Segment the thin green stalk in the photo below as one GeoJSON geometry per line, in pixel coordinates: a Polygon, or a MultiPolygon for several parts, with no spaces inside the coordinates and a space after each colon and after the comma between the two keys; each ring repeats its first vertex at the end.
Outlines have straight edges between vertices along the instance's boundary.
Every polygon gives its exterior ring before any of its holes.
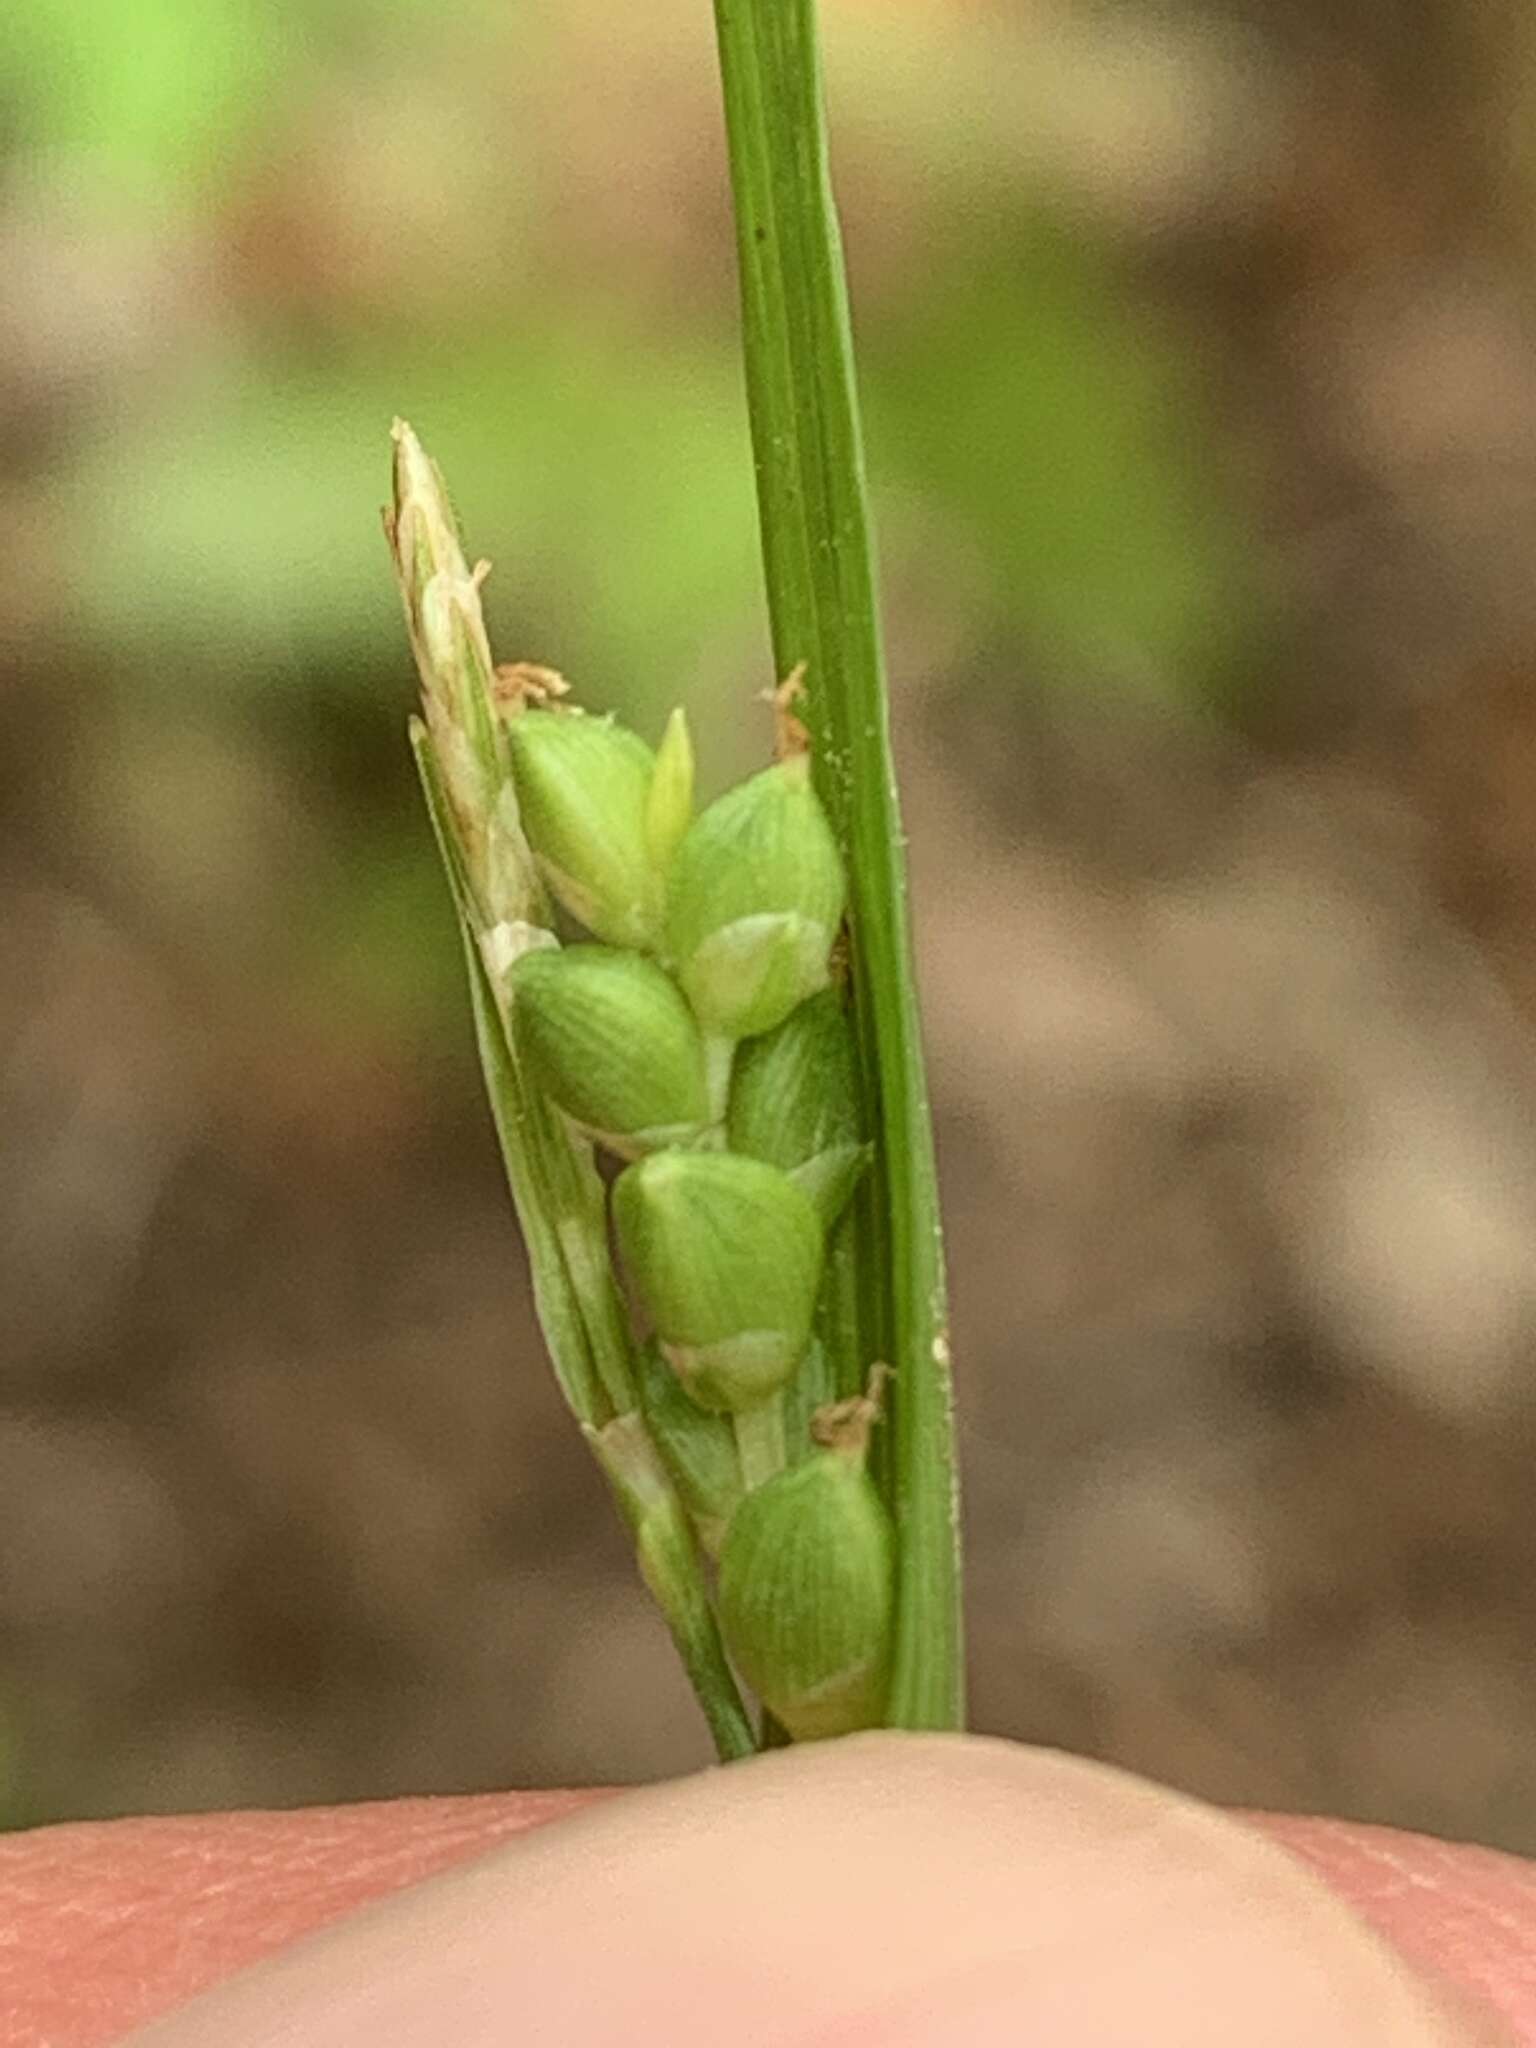
{"type": "Polygon", "coordinates": [[[744,351],[773,646],[780,677],[804,663],[816,782],[848,859],[855,1009],[863,1098],[878,1140],[876,1165],[854,1211],[866,1333],[895,1367],[892,1502],[898,1533],[897,1621],[888,1720],[893,1726],[951,1728],[964,1722],[957,1501],[943,1263],[935,1171],[914,984],[901,828],[891,748],[844,269],[829,172],[814,0],[714,0],[742,283],[744,351]]]}

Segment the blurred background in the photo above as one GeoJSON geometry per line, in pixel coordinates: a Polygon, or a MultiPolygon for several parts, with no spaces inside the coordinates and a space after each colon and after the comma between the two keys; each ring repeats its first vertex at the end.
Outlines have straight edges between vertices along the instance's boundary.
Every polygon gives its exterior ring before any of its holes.
{"type": "MultiPolygon", "coordinates": [[[[1524,0],[825,0],[830,85],[861,342],[949,1224],[968,1487],[974,1703],[978,1725],[1107,1757],[1223,1800],[1339,1811],[1536,1849],[1536,32],[1524,0]]],[[[402,738],[414,684],[379,527],[392,414],[410,416],[455,484],[501,655],[551,662],[648,731],[686,698],[713,790],[763,754],[767,671],[708,8],[699,0],[613,4],[392,0],[32,0],[0,24],[0,1795],[7,1820],[652,1776],[704,1758],[704,1734],[543,1362],[473,1059],[455,940],[402,738]]]]}

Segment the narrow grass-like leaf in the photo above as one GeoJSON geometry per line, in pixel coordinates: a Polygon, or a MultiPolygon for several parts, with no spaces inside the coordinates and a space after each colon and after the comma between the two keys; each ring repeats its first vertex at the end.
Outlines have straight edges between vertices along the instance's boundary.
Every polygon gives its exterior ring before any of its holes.
{"type": "Polygon", "coordinates": [[[915,996],[901,828],[891,749],[844,270],[829,171],[814,0],[715,0],[741,279],[745,362],[774,653],[781,678],[804,663],[815,778],[848,862],[855,1018],[868,1128],[878,1136],[876,1168],[855,1204],[853,1227],[860,1280],[861,1344],[894,1364],[894,1452],[888,1481],[899,1541],[895,1645],[887,1717],[894,1726],[945,1728],[963,1723],[963,1690],[957,1504],[943,1262],[933,1151],[915,996]]]}

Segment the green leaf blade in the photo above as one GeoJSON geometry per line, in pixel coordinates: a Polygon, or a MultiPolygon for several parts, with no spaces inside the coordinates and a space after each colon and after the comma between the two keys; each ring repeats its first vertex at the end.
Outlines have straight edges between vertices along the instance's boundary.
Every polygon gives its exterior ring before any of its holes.
{"type": "Polygon", "coordinates": [[[748,394],[774,651],[780,677],[805,663],[816,782],[849,862],[855,1020],[868,1125],[879,1133],[876,1168],[855,1209],[864,1344],[896,1367],[890,1494],[898,1525],[899,1573],[889,1723],[914,1728],[958,1728],[964,1715],[957,1493],[943,1258],[934,1156],[915,991],[901,825],[893,762],[844,265],[830,178],[814,0],[714,0],[737,227],[748,394]]]}

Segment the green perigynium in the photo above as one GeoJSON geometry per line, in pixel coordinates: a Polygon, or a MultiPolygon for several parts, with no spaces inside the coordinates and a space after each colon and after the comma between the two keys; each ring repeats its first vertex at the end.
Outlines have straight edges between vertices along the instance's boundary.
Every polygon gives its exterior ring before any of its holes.
{"type": "Polygon", "coordinates": [[[792,754],[714,801],[691,825],[674,857],[667,893],[664,949],[708,1037],[738,1041],[770,1030],[829,981],[831,955],[846,903],[845,877],[837,844],[811,781],[808,757],[792,754]]]}
{"type": "Polygon", "coordinates": [[[544,947],[524,953],[510,969],[509,984],[517,1042],[550,1098],[581,1127],[624,1158],[696,1139],[708,1123],[703,1046],[697,1024],[673,981],[653,962],[639,954],[585,943],[565,948],[544,947]]]}
{"type": "Polygon", "coordinates": [[[828,1226],[836,1221],[869,1157],[869,1147],[862,1143],[852,1047],[840,994],[829,987],[802,1003],[777,1027],[741,1046],[734,1061],[726,1135],[730,1149],[781,1167],[811,1196],[828,1226]]]}
{"type": "Polygon", "coordinates": [[[880,1724],[888,1683],[894,1584],[894,1534],[890,1517],[865,1469],[862,1442],[852,1447],[822,1447],[745,1498],[730,1520],[720,1558],[719,1595],[722,1628],[734,1662],[761,1699],[796,1740],[824,1739],[880,1724]]]}
{"type": "Polygon", "coordinates": [[[690,801],[691,773],[679,776],[678,745],[674,740],[663,797],[653,805],[658,759],[639,737],[612,718],[590,716],[570,709],[525,707],[507,722],[507,739],[524,828],[545,879],[559,903],[595,937],[615,946],[651,950],[660,937],[666,869],[652,851],[678,835],[676,812],[690,801]]]}
{"type": "Polygon", "coordinates": [[[810,1339],[823,1258],[823,1227],[811,1200],[775,1167],[730,1153],[669,1150],[653,1154],[628,1168],[615,1185],[613,1212],[620,1250],[662,1349],[689,1394],[705,1408],[738,1413],[758,1406],[779,1391],[793,1375],[810,1339]]]}

